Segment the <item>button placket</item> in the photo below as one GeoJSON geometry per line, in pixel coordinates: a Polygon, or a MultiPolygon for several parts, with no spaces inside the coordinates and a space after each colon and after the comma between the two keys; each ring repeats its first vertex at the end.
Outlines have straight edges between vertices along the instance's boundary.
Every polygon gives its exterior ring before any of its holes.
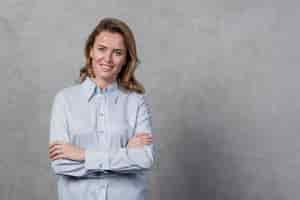
{"type": "Polygon", "coordinates": [[[103,122],[104,114],[103,110],[104,102],[104,97],[103,95],[99,95],[100,98],[99,99],[97,102],[96,108],[97,112],[96,116],[97,120],[97,133],[99,134],[103,134],[104,132],[104,126],[103,122]]]}
{"type": "Polygon", "coordinates": [[[105,99],[105,94],[102,102],[101,105],[100,114],[99,112],[101,127],[101,128],[104,133],[105,128],[104,119],[104,112],[105,102],[106,104],[105,99]]]}

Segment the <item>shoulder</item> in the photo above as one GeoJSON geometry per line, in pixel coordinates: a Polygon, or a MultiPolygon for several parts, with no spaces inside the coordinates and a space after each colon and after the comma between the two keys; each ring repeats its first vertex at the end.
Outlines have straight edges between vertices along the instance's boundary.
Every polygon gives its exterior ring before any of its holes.
{"type": "Polygon", "coordinates": [[[137,103],[141,103],[148,100],[146,99],[148,98],[146,93],[142,94],[135,92],[128,92],[128,98],[129,100],[137,103]]]}
{"type": "Polygon", "coordinates": [[[135,92],[129,92],[128,95],[128,101],[129,105],[137,108],[138,110],[141,107],[146,106],[144,107],[149,107],[149,103],[148,96],[146,93],[142,94],[135,92]]]}

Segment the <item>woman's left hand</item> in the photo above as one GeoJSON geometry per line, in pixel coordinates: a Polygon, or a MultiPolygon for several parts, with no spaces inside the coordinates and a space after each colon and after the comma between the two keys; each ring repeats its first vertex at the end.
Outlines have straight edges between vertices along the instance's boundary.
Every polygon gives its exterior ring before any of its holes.
{"type": "Polygon", "coordinates": [[[84,149],[82,149],[76,146],[66,143],[59,141],[55,141],[57,142],[54,142],[49,145],[49,157],[51,160],[64,159],[68,159],[80,161],[85,160],[85,153],[84,149]]]}

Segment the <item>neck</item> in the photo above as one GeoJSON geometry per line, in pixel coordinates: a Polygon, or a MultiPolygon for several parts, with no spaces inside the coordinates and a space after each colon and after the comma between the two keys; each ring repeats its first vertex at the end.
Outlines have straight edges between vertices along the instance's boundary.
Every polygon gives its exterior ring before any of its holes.
{"type": "Polygon", "coordinates": [[[110,80],[106,80],[94,78],[91,79],[96,83],[96,84],[99,88],[103,89],[107,87],[113,83],[114,81],[114,79],[110,80]]]}

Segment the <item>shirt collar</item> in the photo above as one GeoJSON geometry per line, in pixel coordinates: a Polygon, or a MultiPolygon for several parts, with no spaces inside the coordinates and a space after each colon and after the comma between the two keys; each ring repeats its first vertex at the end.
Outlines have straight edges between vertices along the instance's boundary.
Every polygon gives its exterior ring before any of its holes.
{"type": "Polygon", "coordinates": [[[117,90],[118,88],[118,84],[116,80],[111,84],[107,86],[107,87],[103,89],[99,88],[96,84],[90,77],[86,77],[86,79],[81,83],[83,91],[88,101],[90,101],[94,95],[95,96],[97,94],[108,94],[113,92],[117,90]]]}

